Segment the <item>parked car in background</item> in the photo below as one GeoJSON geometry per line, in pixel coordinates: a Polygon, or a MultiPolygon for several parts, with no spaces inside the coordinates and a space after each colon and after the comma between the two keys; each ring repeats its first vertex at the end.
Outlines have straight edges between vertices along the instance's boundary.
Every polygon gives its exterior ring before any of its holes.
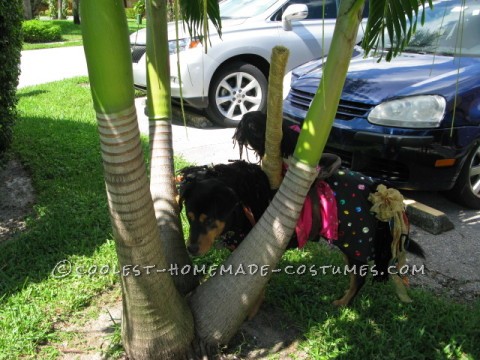
{"type": "MultiPolygon", "coordinates": [[[[266,109],[267,82],[272,48],[277,45],[289,47],[290,53],[286,71],[328,52],[332,38],[337,11],[337,0],[226,0],[219,3],[222,22],[222,38],[212,29],[207,54],[202,43],[195,39],[191,39],[180,24],[179,48],[180,64],[180,74],[177,70],[177,52],[174,22],[169,24],[170,63],[172,99],[176,101],[180,98],[180,81],[184,103],[198,109],[205,109],[210,119],[221,126],[236,126],[245,112],[266,109]],[[326,16],[323,20],[323,9],[326,16]]],[[[146,83],[146,28],[132,34],[130,38],[132,50],[134,81],[136,87],[146,89],[146,83]]]]}
{"type": "MultiPolygon", "coordinates": [[[[402,54],[390,62],[378,61],[380,54],[365,58],[358,48],[352,58],[338,109],[325,151],[340,155],[345,165],[352,169],[383,180],[400,189],[447,191],[453,200],[472,208],[480,209],[480,0],[444,0],[434,2],[434,9],[425,9],[426,20],[423,26],[418,25],[416,33],[402,54]]],[[[322,61],[312,61],[293,70],[290,91],[284,103],[284,121],[299,125],[305,117],[322,75],[322,61]]]]}

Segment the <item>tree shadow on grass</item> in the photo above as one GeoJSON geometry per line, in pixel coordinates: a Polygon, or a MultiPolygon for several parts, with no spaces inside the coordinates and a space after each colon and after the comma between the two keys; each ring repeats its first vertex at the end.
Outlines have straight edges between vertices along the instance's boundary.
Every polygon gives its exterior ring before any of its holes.
{"type": "Polygon", "coordinates": [[[97,130],[95,124],[66,120],[57,120],[46,118],[20,118],[17,122],[12,150],[16,153],[31,176],[37,195],[33,213],[27,218],[25,231],[13,240],[0,244],[0,297],[12,294],[34,283],[39,283],[52,275],[56,265],[69,258],[73,268],[76,257],[84,267],[87,263],[84,257],[90,257],[112,237],[105,191],[97,130]]]}

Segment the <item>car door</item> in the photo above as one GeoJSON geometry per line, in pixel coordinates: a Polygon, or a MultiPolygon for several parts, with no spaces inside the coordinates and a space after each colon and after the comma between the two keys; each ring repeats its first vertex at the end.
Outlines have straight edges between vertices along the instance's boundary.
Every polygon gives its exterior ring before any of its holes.
{"type": "Polygon", "coordinates": [[[290,49],[289,61],[287,65],[287,71],[312,59],[320,57],[328,52],[332,38],[336,19],[337,9],[336,0],[291,0],[286,3],[272,16],[271,21],[279,22],[280,26],[278,27],[279,35],[279,45],[283,45],[290,49]],[[292,30],[284,30],[281,25],[282,21],[282,15],[286,8],[293,4],[305,4],[308,8],[308,15],[305,19],[292,21],[292,30]]]}

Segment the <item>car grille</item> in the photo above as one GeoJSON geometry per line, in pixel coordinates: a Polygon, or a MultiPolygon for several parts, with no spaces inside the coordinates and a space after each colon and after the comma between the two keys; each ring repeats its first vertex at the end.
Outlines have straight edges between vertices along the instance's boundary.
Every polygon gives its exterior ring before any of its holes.
{"type": "Polygon", "coordinates": [[[355,171],[359,171],[368,176],[386,181],[399,182],[407,182],[410,176],[408,167],[402,163],[390,160],[373,157],[369,157],[368,162],[362,164],[360,168],[356,166],[351,152],[335,148],[329,147],[328,144],[325,148],[325,152],[332,153],[339,155],[342,161],[342,165],[355,171]]]}
{"type": "MultiPolygon", "coordinates": [[[[366,117],[372,106],[364,103],[341,100],[337,111],[336,118],[343,120],[351,120],[357,117],[366,117]]],[[[289,100],[293,106],[306,111],[308,110],[315,94],[291,88],[289,100]]]]}
{"type": "Polygon", "coordinates": [[[144,45],[132,45],[131,48],[132,60],[134,63],[138,63],[138,62],[143,55],[145,54],[146,50],[146,46],[144,45]]]}

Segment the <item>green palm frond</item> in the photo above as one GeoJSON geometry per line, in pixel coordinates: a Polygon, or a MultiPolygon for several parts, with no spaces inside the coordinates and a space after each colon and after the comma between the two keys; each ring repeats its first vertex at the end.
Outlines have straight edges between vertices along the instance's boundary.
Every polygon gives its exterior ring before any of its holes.
{"type": "MultiPolygon", "coordinates": [[[[432,0],[369,0],[369,15],[364,37],[361,45],[367,54],[374,49],[382,49],[386,50],[386,60],[389,61],[400,52],[401,52],[408,43],[416,29],[420,8],[424,10],[427,3],[431,9],[433,7],[432,0]],[[385,44],[389,44],[387,48],[385,44]]],[[[421,11],[421,23],[423,24],[425,18],[424,11],[421,11]]]]}
{"type": "MultiPolygon", "coordinates": [[[[209,29],[209,19],[211,22],[220,36],[221,36],[221,21],[218,0],[179,0],[182,17],[186,25],[191,36],[197,38],[202,39],[208,37],[209,29]]],[[[207,42],[205,40],[205,47],[207,42]]]]}

